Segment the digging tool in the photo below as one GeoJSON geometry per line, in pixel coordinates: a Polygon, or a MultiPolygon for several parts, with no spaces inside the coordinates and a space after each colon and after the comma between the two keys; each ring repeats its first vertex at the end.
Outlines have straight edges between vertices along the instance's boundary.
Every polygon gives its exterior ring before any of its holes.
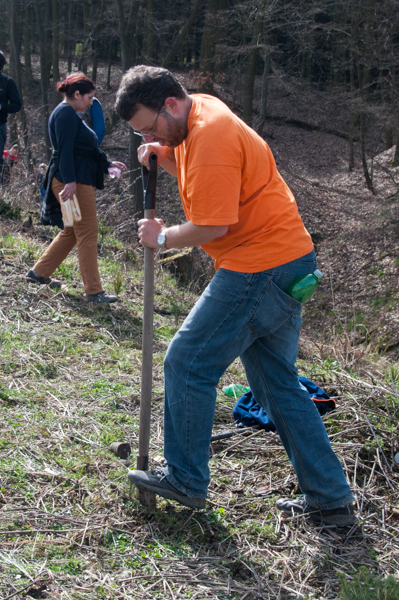
{"type": "Polygon", "coordinates": [[[243,428],[237,429],[233,431],[227,431],[216,434],[211,436],[211,442],[213,442],[218,441],[223,439],[227,439],[240,434],[257,431],[261,428],[259,427],[247,427],[243,428]]]}
{"type": "MultiPolygon", "coordinates": [[[[154,274],[154,249],[144,246],[144,301],[142,347],[142,366],[139,435],[139,450],[137,460],[137,470],[148,470],[149,460],[148,456],[149,452],[152,388],[152,370],[153,336],[154,274]]],[[[151,153],[149,160],[149,170],[145,166],[141,166],[144,197],[144,218],[149,219],[155,219],[155,205],[157,170],[157,157],[156,153],[151,153]]],[[[155,507],[156,503],[155,493],[137,488],[137,497],[143,506],[155,507]]]]}

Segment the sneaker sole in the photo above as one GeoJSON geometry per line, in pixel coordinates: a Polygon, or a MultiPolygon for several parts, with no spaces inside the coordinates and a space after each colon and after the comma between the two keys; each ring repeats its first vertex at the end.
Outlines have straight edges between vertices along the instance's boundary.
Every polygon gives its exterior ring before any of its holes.
{"type": "Polygon", "coordinates": [[[27,277],[25,277],[26,281],[37,284],[38,285],[47,285],[49,284],[42,283],[33,278],[27,277]]]}
{"type": "Polygon", "coordinates": [[[24,278],[29,282],[34,283],[38,285],[46,285],[52,289],[61,289],[61,283],[59,282],[51,281],[50,283],[46,284],[47,283],[42,283],[33,278],[28,277],[24,278]]]}
{"type": "Polygon", "coordinates": [[[319,524],[330,525],[340,527],[345,527],[353,525],[358,521],[354,515],[333,515],[326,517],[316,514],[308,514],[309,519],[313,522],[319,524]]]}
{"type": "Polygon", "coordinates": [[[306,518],[316,524],[333,525],[331,526],[344,527],[351,526],[357,522],[356,516],[352,514],[344,515],[340,514],[327,516],[322,516],[319,511],[309,512],[302,513],[304,512],[295,511],[289,512],[282,510],[283,514],[288,517],[302,517],[306,518]]]}
{"type": "Polygon", "coordinates": [[[90,303],[107,304],[114,303],[119,301],[119,299],[111,300],[91,300],[87,298],[87,301],[90,303]]]}
{"type": "Polygon", "coordinates": [[[154,493],[160,496],[170,500],[174,500],[185,506],[189,508],[201,509],[205,508],[206,499],[202,498],[194,498],[187,496],[183,496],[179,494],[175,493],[171,490],[163,489],[158,486],[154,486],[150,484],[145,483],[128,474],[128,479],[138,487],[154,493]]]}

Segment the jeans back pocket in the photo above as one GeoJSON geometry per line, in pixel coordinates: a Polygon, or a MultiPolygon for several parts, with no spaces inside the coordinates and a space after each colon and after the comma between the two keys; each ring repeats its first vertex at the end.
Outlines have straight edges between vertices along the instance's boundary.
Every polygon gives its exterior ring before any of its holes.
{"type": "Polygon", "coordinates": [[[296,314],[300,314],[301,304],[283,291],[270,279],[267,284],[259,302],[252,316],[247,324],[252,331],[257,337],[273,333],[288,319],[296,314]]]}

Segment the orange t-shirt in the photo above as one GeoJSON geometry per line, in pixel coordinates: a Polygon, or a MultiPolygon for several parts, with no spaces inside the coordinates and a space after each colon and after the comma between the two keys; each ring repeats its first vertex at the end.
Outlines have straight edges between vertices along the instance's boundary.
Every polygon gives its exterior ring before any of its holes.
{"type": "Polygon", "coordinates": [[[189,133],[184,142],[175,149],[179,187],[186,219],[197,225],[230,225],[226,235],[201,246],[215,261],[215,268],[223,268],[235,271],[253,273],[276,267],[301,257],[313,249],[312,241],[299,215],[294,196],[278,172],[271,150],[263,139],[240,119],[222,102],[215,97],[195,93],[188,120],[189,133]]]}

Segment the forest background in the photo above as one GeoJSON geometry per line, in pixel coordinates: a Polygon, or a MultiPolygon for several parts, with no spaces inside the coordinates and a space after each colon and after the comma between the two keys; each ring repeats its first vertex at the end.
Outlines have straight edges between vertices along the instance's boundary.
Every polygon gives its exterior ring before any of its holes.
{"type": "MultiPolygon", "coordinates": [[[[123,71],[136,64],[152,64],[198,74],[195,90],[216,93],[215,84],[230,84],[232,93],[231,103],[246,122],[262,134],[266,119],[274,118],[268,109],[268,89],[270,79],[293,80],[299,85],[307,85],[319,90],[327,90],[340,101],[341,108],[350,114],[347,138],[349,142],[348,169],[354,168],[354,140],[360,138],[364,176],[369,190],[374,189],[366,160],[367,134],[370,121],[378,117],[385,139],[372,146],[375,153],[383,144],[390,149],[396,139],[398,127],[397,102],[399,90],[398,56],[399,14],[397,0],[304,1],[258,0],[241,2],[234,0],[158,1],[154,0],[10,0],[1,0],[0,47],[10,52],[9,70],[26,100],[40,84],[42,111],[42,130],[48,154],[50,146],[47,129],[48,115],[60,99],[54,85],[60,78],[60,70],[70,72],[74,66],[97,81],[98,61],[107,61],[106,88],[110,88],[111,72],[116,63],[123,71]],[[40,81],[34,75],[31,57],[40,54],[40,81]],[[261,81],[257,99],[253,104],[257,76],[261,81]],[[60,68],[60,58],[67,62],[60,68]]],[[[21,137],[29,156],[29,124],[23,107],[20,115],[21,137]]],[[[399,149],[394,159],[394,165],[399,164],[399,149]]]]}
{"type": "MultiPolygon", "coordinates": [[[[0,0],[0,47],[10,59],[5,71],[15,79],[24,102],[21,112],[8,118],[8,148],[16,140],[22,148],[8,185],[1,188],[0,213],[0,589],[3,598],[127,598],[269,600],[283,599],[398,599],[399,541],[399,468],[394,458],[398,454],[399,254],[399,110],[399,0],[207,0],[0,0]],[[273,150],[280,171],[295,194],[301,214],[315,244],[323,277],[317,293],[304,307],[304,327],[298,362],[299,372],[315,380],[337,400],[338,408],[323,420],[355,495],[359,524],[348,531],[309,526],[306,522],[282,519],[275,507],[275,497],[299,493],[293,472],[277,435],[256,432],[219,441],[211,446],[212,479],[207,509],[200,514],[161,500],[153,514],[139,505],[125,479],[129,463],[109,453],[111,442],[130,441],[133,465],[137,447],[140,383],[143,274],[143,259],[135,225],[142,210],[142,189],[137,154],[139,139],[116,116],[113,106],[120,79],[127,68],[140,63],[167,66],[180,77],[190,93],[203,91],[217,95],[264,137],[273,150]],[[39,225],[39,195],[35,184],[38,165],[51,156],[46,121],[60,98],[55,89],[56,82],[78,68],[95,80],[108,127],[102,146],[110,157],[129,163],[129,174],[108,182],[97,198],[100,227],[98,248],[100,272],[105,285],[121,297],[113,307],[90,307],[84,300],[76,253],[71,254],[56,274],[64,286],[59,293],[25,284],[24,275],[57,232],[39,225]]],[[[177,256],[157,256],[154,335],[154,407],[150,455],[152,467],[162,463],[162,361],[167,345],[212,274],[212,265],[199,249],[177,256]]],[[[169,224],[184,220],[175,180],[159,172],[156,213],[169,224]]],[[[238,360],[224,374],[219,388],[214,433],[235,428],[231,412],[235,400],[223,395],[222,384],[247,383],[238,360]]]]}

